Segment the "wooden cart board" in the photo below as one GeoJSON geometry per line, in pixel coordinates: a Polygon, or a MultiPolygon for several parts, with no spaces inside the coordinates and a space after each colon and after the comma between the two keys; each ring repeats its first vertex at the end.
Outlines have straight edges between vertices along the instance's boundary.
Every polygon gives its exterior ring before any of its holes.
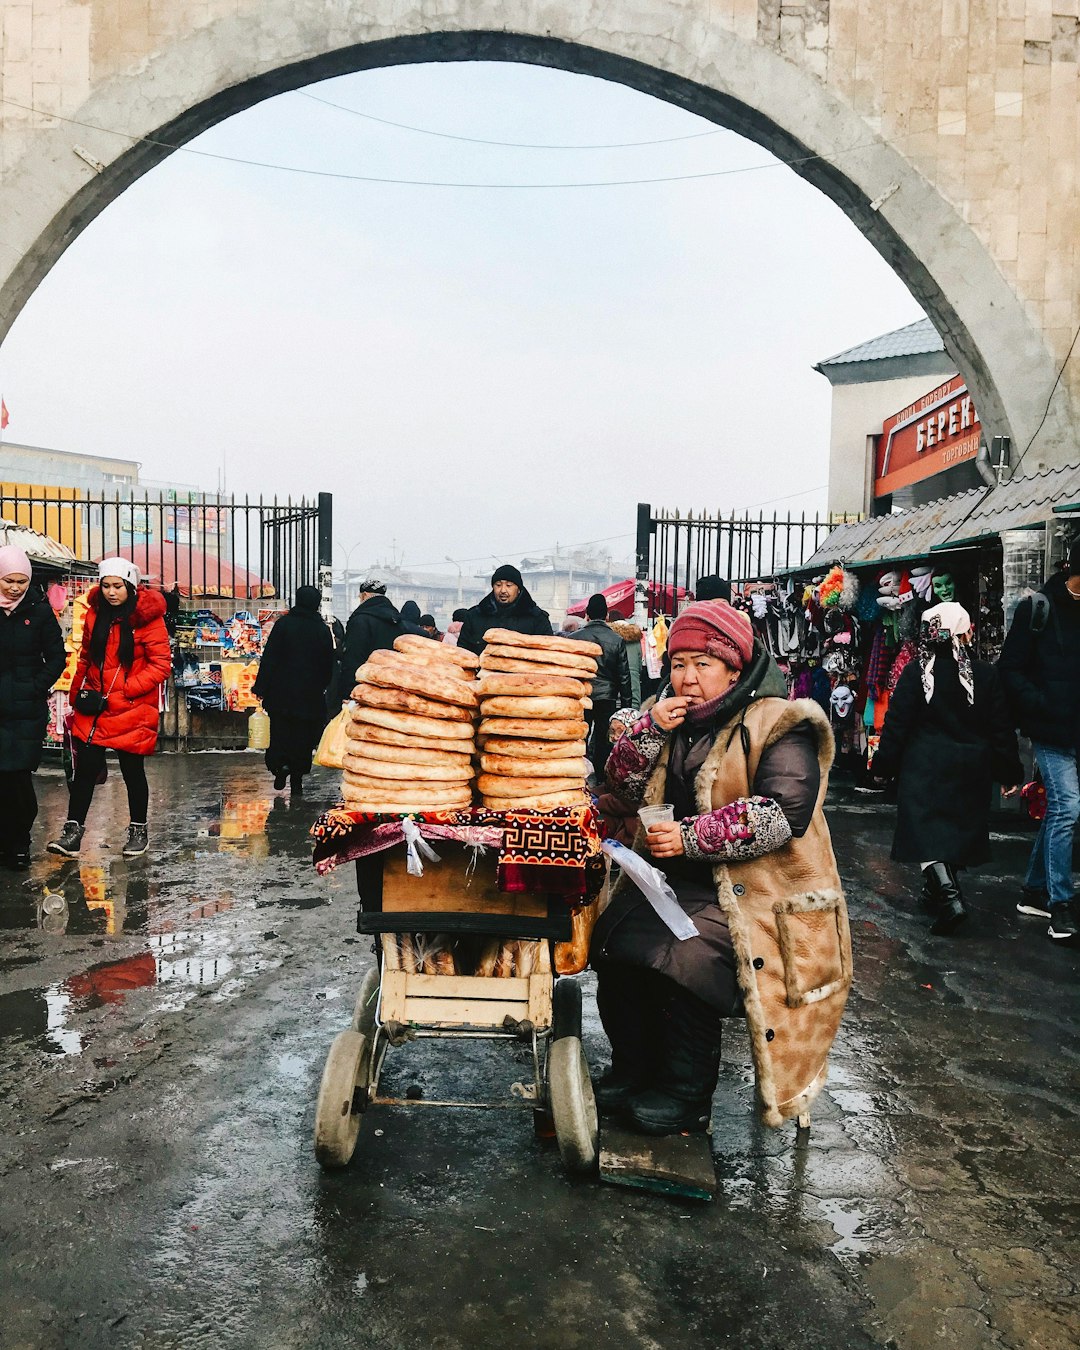
{"type": "Polygon", "coordinates": [[[601,1180],[612,1184],[647,1190],[680,1198],[711,1200],[716,1195],[717,1183],[711,1148],[711,1135],[706,1133],[682,1134],[658,1137],[644,1136],[605,1122],[600,1134],[599,1171],[601,1180]]]}

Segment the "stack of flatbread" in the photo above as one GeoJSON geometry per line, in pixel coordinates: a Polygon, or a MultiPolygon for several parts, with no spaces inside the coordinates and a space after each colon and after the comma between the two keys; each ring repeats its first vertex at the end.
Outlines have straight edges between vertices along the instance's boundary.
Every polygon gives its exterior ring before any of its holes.
{"type": "Polygon", "coordinates": [[[478,734],[481,772],[477,781],[484,805],[493,810],[549,809],[583,803],[587,763],[585,759],[585,713],[601,647],[588,642],[551,636],[524,635],[505,629],[489,629],[485,636],[487,645],[480,659],[479,689],[481,716],[478,734]]]}
{"type": "Polygon", "coordinates": [[[478,705],[476,677],[477,657],[470,652],[416,635],[397,637],[394,651],[376,651],[356,672],[357,683],[352,693],[354,703],[347,728],[348,748],[344,757],[343,801],[351,809],[391,813],[471,807],[476,747],[474,728],[478,705]]]}

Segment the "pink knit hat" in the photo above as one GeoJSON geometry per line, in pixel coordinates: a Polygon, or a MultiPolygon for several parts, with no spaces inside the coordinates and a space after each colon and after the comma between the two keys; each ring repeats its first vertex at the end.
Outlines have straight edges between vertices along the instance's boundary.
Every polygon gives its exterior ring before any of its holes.
{"type": "Polygon", "coordinates": [[[748,616],[722,600],[698,601],[688,606],[671,625],[666,648],[670,654],[685,651],[706,652],[740,671],[751,660],[753,649],[753,629],[748,616]]]}

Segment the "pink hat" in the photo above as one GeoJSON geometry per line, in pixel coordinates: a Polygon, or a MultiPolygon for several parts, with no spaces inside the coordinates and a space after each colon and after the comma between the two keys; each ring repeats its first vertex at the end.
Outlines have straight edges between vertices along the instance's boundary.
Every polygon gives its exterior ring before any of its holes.
{"type": "Polygon", "coordinates": [[[32,576],[32,569],[29,559],[23,550],[14,545],[6,545],[0,548],[0,577],[15,574],[25,575],[29,580],[32,576]]]}
{"type": "Polygon", "coordinates": [[[753,651],[753,629],[748,616],[723,600],[698,601],[688,606],[672,624],[667,643],[667,651],[672,654],[683,651],[705,652],[722,660],[739,671],[750,661],[753,651]]]}

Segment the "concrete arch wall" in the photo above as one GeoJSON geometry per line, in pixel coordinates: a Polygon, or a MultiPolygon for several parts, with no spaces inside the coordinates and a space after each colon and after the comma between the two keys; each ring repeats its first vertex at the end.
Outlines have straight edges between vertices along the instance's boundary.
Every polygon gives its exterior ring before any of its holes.
{"type": "Polygon", "coordinates": [[[168,153],[207,127],[265,97],[346,71],[415,61],[493,59],[545,64],[615,80],[665,99],[746,135],[786,159],[805,159],[795,170],[831,197],[871,240],[925,307],[972,386],[985,424],[1022,448],[1039,432],[1024,469],[1076,460],[1080,421],[1080,355],[1058,376],[1080,317],[1080,115],[1080,0],[818,0],[783,6],[773,0],[562,0],[371,0],[362,10],[343,0],[160,0],[130,7],[111,0],[1,0],[3,44],[0,59],[0,338],[62,251],[109,202],[168,153]]]}

